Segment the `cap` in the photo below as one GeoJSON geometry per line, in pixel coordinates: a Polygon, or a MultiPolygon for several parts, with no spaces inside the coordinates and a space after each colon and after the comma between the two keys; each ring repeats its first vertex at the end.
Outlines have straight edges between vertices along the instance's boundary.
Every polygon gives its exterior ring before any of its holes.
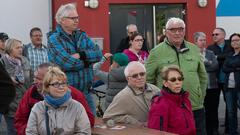
{"type": "Polygon", "coordinates": [[[2,40],[4,42],[9,38],[7,34],[2,32],[0,34],[0,40],[2,40]]]}

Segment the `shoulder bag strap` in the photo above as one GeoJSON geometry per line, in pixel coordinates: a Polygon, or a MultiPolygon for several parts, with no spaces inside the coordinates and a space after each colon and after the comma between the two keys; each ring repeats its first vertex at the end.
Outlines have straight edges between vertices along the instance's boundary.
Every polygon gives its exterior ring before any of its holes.
{"type": "Polygon", "coordinates": [[[47,105],[45,111],[46,125],[47,135],[50,135],[49,120],[48,109],[48,107],[47,105]]]}

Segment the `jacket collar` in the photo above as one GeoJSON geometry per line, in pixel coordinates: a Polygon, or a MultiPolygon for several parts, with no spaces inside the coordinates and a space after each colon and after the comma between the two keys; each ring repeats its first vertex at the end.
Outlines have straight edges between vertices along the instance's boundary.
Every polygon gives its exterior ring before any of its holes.
{"type": "Polygon", "coordinates": [[[129,87],[129,88],[133,93],[135,96],[141,95],[146,92],[151,92],[154,90],[146,84],[145,83],[145,88],[143,89],[134,88],[128,85],[126,86],[129,87]]]}

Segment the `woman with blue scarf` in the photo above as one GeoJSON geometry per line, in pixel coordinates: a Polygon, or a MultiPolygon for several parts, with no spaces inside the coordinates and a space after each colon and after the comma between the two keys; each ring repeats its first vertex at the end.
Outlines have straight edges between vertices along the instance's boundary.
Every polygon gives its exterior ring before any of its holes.
{"type": "Polygon", "coordinates": [[[75,135],[91,135],[91,130],[90,123],[85,110],[82,104],[72,99],[71,92],[68,88],[66,75],[57,67],[50,67],[49,70],[45,76],[43,82],[43,88],[44,100],[37,103],[32,109],[28,122],[26,130],[26,135],[64,135],[68,134],[75,135]]]}

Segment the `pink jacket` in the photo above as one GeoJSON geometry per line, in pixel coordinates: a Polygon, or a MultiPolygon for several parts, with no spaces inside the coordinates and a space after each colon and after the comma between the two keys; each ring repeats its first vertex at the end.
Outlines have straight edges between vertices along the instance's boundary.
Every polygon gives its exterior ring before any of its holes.
{"type": "Polygon", "coordinates": [[[194,118],[193,116],[191,104],[189,98],[189,93],[184,91],[180,94],[174,94],[165,90],[161,90],[161,92],[159,96],[157,96],[153,99],[149,113],[148,122],[148,127],[153,129],[157,129],[163,131],[174,133],[182,135],[196,135],[196,131],[194,118]]]}
{"type": "Polygon", "coordinates": [[[140,58],[144,61],[146,61],[148,57],[149,54],[145,51],[140,50],[138,54],[138,56],[134,53],[128,49],[126,49],[122,52],[127,55],[129,59],[129,62],[134,61],[139,61],[139,57],[140,58]]]}

